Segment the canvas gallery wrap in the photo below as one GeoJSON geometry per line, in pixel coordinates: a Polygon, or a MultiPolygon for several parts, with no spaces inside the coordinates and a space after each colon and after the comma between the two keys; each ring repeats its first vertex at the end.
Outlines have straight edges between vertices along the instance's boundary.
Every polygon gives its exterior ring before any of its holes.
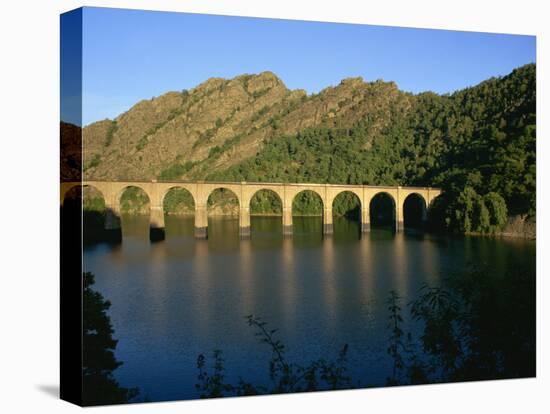
{"type": "Polygon", "coordinates": [[[534,36],[405,28],[368,25],[85,7],[61,14],[61,398],[80,405],[100,405],[531,377],[536,375],[535,317],[536,133],[536,57],[534,36]]]}

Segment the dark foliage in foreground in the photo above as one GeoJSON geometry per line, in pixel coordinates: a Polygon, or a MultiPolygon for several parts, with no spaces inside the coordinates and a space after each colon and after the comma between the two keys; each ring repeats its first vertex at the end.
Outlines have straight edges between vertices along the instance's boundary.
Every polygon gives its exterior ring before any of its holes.
{"type": "MultiPolygon", "coordinates": [[[[532,377],[536,374],[535,280],[532,273],[520,268],[502,275],[485,268],[472,268],[448,278],[445,287],[423,286],[415,300],[407,304],[408,316],[404,315],[402,300],[395,291],[391,291],[387,299],[388,313],[388,353],[393,363],[385,385],[400,385],[532,377]],[[415,334],[405,331],[414,324],[420,325],[415,334]]],[[[213,351],[211,370],[206,369],[207,358],[202,354],[196,359],[199,372],[196,387],[201,399],[228,396],[285,393],[324,390],[349,389],[357,386],[347,374],[346,359],[348,345],[344,346],[334,361],[319,359],[305,366],[287,361],[284,344],[273,336],[277,331],[268,329],[266,323],[259,318],[249,315],[247,319],[249,325],[256,328],[257,337],[273,351],[268,365],[271,382],[270,386],[253,384],[242,379],[236,384],[226,382],[222,350],[213,351]]]]}
{"type": "Polygon", "coordinates": [[[467,381],[531,377],[536,374],[536,326],[535,277],[524,269],[516,269],[503,275],[496,275],[487,268],[474,268],[448,278],[448,288],[423,286],[418,297],[407,305],[412,320],[422,326],[421,333],[416,339],[410,332],[405,336],[400,297],[393,291],[388,300],[391,325],[388,352],[394,362],[394,369],[387,381],[388,385],[467,381]]]}
{"type": "Polygon", "coordinates": [[[114,351],[118,342],[113,337],[114,330],[107,312],[111,305],[109,301],[105,300],[102,295],[90,288],[95,282],[93,273],[85,272],[83,276],[83,387],[83,405],[97,405],[127,403],[138,394],[138,390],[134,388],[130,389],[121,387],[113,377],[113,373],[122,363],[115,358],[114,351]]]}
{"type": "Polygon", "coordinates": [[[224,362],[221,350],[214,350],[212,357],[213,361],[211,373],[206,368],[206,358],[201,354],[196,361],[199,372],[196,386],[201,398],[211,398],[235,395],[240,396],[245,395],[272,394],[315,391],[320,390],[350,388],[352,384],[346,374],[346,359],[348,346],[344,345],[335,361],[328,361],[324,359],[320,359],[313,361],[306,366],[288,361],[285,354],[285,345],[275,337],[276,329],[267,329],[267,323],[249,314],[246,318],[249,326],[256,328],[256,336],[272,350],[272,356],[269,362],[270,385],[256,385],[242,379],[236,384],[225,383],[224,362]]]}

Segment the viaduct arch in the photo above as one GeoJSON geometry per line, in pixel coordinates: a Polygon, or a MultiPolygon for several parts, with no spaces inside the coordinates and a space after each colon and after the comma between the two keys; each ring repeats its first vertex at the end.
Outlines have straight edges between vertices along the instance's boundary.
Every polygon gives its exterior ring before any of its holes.
{"type": "Polygon", "coordinates": [[[404,202],[412,194],[420,197],[426,207],[423,213],[425,219],[425,211],[434,199],[441,194],[441,189],[426,187],[376,186],[333,184],[293,183],[206,182],[108,181],[85,181],[81,182],[62,182],[60,190],[60,203],[63,204],[67,192],[72,188],[78,186],[91,186],[97,189],[104,197],[106,210],[105,215],[105,229],[109,230],[120,231],[120,198],[127,187],[139,187],[150,199],[150,220],[151,240],[163,239],[164,235],[164,198],[172,188],[183,188],[191,194],[195,207],[195,237],[206,238],[208,225],[207,202],[210,195],[214,190],[222,188],[228,189],[236,195],[239,205],[239,221],[240,235],[244,238],[250,236],[250,201],[257,192],[263,190],[273,191],[282,201],[283,232],[286,236],[292,234],[292,204],[295,197],[301,192],[307,190],[314,192],[321,198],[323,205],[323,234],[333,234],[333,201],[341,192],[351,192],[359,198],[361,209],[361,232],[370,232],[370,203],[378,193],[386,193],[394,200],[394,213],[395,231],[404,230],[404,202]]]}

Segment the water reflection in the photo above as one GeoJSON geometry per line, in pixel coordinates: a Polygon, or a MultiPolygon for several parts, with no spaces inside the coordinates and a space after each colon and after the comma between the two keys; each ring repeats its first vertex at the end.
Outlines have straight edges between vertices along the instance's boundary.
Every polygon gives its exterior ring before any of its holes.
{"type": "Polygon", "coordinates": [[[222,216],[210,216],[208,219],[208,236],[209,246],[212,252],[225,252],[237,250],[240,241],[239,230],[239,221],[238,217],[225,218],[222,216]]]}
{"type": "Polygon", "coordinates": [[[209,301],[210,285],[211,275],[208,244],[206,240],[197,240],[195,244],[195,256],[193,272],[190,281],[188,275],[181,274],[183,284],[191,287],[193,291],[193,295],[192,300],[195,305],[195,317],[197,321],[196,327],[201,331],[201,336],[207,335],[209,323],[211,317],[210,312],[211,307],[209,301]]]}
{"type": "Polygon", "coordinates": [[[287,326],[292,323],[292,318],[296,311],[295,307],[296,303],[296,281],[297,275],[295,271],[296,265],[294,255],[293,238],[287,237],[282,239],[282,255],[281,255],[283,266],[279,275],[281,279],[281,290],[280,299],[283,305],[283,310],[287,326]]]}
{"type": "Polygon", "coordinates": [[[336,286],[335,267],[334,237],[327,237],[323,240],[322,253],[322,259],[323,263],[322,272],[322,282],[324,297],[325,314],[330,327],[333,328],[337,318],[337,305],[338,287],[336,286]]]}
{"type": "Polygon", "coordinates": [[[241,240],[239,253],[240,259],[240,272],[239,279],[241,296],[239,303],[242,308],[241,314],[245,315],[250,314],[254,308],[253,301],[254,299],[253,294],[254,288],[253,284],[254,266],[251,239],[241,240]]]}
{"type": "Polygon", "coordinates": [[[535,243],[476,238],[441,238],[412,232],[398,233],[379,229],[360,236],[358,221],[334,218],[334,236],[322,237],[322,217],[294,217],[293,237],[283,239],[281,217],[251,217],[251,239],[239,240],[238,219],[209,218],[208,240],[194,240],[194,217],[166,217],[166,240],[153,244],[149,243],[148,217],[130,216],[123,218],[123,242],[119,245],[98,245],[87,247],[84,253],[84,268],[96,274],[96,288],[113,303],[110,313],[118,340],[117,358],[125,362],[117,371],[117,378],[123,386],[138,386],[143,394],[155,400],[196,398],[196,356],[214,349],[223,349],[227,371],[236,377],[246,374],[247,379],[265,383],[269,381],[265,368],[269,355],[243,321],[246,314],[259,315],[276,327],[288,348],[288,357],[301,362],[331,356],[344,344],[349,344],[349,375],[363,384],[384,385],[391,364],[387,352],[387,311],[385,301],[390,290],[396,290],[403,298],[403,303],[413,300],[423,283],[444,284],[443,276],[462,269],[469,263],[490,262],[497,269],[511,269],[520,265],[529,265],[534,275],[535,243]]]}
{"type": "MultiPolygon", "coordinates": [[[[393,245],[394,259],[392,265],[392,269],[395,279],[394,283],[395,289],[400,296],[409,297],[409,281],[408,274],[411,269],[409,269],[410,264],[407,256],[409,253],[403,233],[398,233],[395,237],[393,245]]],[[[409,241],[409,243],[414,243],[414,241],[409,241]]]]}
{"type": "Polygon", "coordinates": [[[334,232],[333,237],[339,242],[354,242],[361,238],[361,228],[359,220],[352,219],[348,219],[344,217],[334,217],[333,220],[334,232]]]}

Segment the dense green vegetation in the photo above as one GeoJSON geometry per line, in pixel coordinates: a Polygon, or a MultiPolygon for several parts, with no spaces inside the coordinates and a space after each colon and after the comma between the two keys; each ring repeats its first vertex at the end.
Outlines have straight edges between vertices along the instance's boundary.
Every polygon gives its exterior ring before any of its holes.
{"type": "Polygon", "coordinates": [[[432,223],[442,223],[445,227],[453,229],[463,233],[477,232],[484,233],[492,233],[497,231],[503,227],[507,220],[507,209],[505,200],[497,192],[490,192],[483,196],[479,195],[471,186],[466,186],[463,191],[446,194],[435,200],[430,211],[432,223]],[[452,194],[454,198],[449,197],[452,194]]]}
{"type": "Polygon", "coordinates": [[[163,207],[166,214],[194,214],[195,207],[193,198],[191,194],[186,190],[182,188],[173,188],[165,195],[164,200],[164,205],[163,207]]]}
{"type": "Polygon", "coordinates": [[[213,191],[210,195],[207,201],[207,207],[209,214],[218,215],[239,215],[239,202],[237,196],[230,190],[224,188],[220,188],[213,191]]]}
{"type": "Polygon", "coordinates": [[[118,127],[116,120],[113,120],[109,126],[106,135],[105,146],[107,147],[111,145],[114,135],[117,131],[118,127]]]}
{"type": "MultiPolygon", "coordinates": [[[[425,93],[414,96],[412,108],[407,111],[393,110],[387,116],[388,121],[382,129],[367,117],[350,128],[335,129],[326,127],[310,128],[293,135],[266,140],[262,149],[257,155],[223,171],[216,171],[207,176],[208,180],[294,182],[316,182],[381,185],[440,186],[446,192],[437,203],[430,217],[433,227],[458,232],[493,232],[501,228],[509,215],[525,215],[534,218],[536,206],[535,192],[536,178],[536,66],[532,64],[515,70],[508,76],[490,79],[476,86],[448,95],[425,93]]],[[[322,210],[321,201],[311,194],[301,196],[297,210],[300,214],[319,214],[322,210]]],[[[353,204],[335,208],[340,215],[354,209],[353,204]]],[[[275,203],[272,208],[262,207],[262,212],[276,212],[275,203]]]]}
{"type": "Polygon", "coordinates": [[[272,191],[268,190],[261,190],[256,193],[251,199],[250,204],[250,210],[251,214],[263,215],[267,215],[274,214],[282,215],[282,204],[281,200],[277,194],[272,191]]]}
{"type": "Polygon", "coordinates": [[[99,154],[95,154],[89,163],[84,167],[84,171],[88,170],[88,169],[97,167],[101,162],[101,157],[99,154]]]}
{"type": "Polygon", "coordinates": [[[394,362],[393,373],[387,380],[388,385],[411,384],[531,377],[536,374],[536,284],[533,269],[521,266],[501,273],[488,266],[468,268],[447,278],[447,287],[423,285],[414,301],[402,306],[403,299],[393,291],[387,301],[390,317],[390,330],[388,351],[394,362]],[[406,320],[412,320],[422,326],[421,334],[416,336],[406,330],[406,320]]]}
{"type": "Polygon", "coordinates": [[[190,161],[182,162],[178,158],[177,162],[164,169],[159,176],[159,180],[171,180],[176,179],[191,169],[194,164],[190,161]]]}
{"type": "Polygon", "coordinates": [[[296,195],[293,201],[292,208],[293,214],[302,215],[323,215],[323,206],[322,201],[319,195],[314,192],[306,190],[301,192],[296,195]]]}

